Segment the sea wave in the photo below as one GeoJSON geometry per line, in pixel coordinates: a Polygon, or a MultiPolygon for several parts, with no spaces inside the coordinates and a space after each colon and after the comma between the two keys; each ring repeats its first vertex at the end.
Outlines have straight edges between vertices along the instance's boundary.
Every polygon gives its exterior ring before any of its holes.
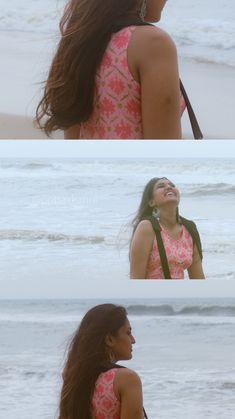
{"type": "Polygon", "coordinates": [[[191,46],[196,44],[207,47],[213,47],[219,50],[229,50],[235,48],[235,31],[234,22],[225,20],[219,24],[218,20],[210,19],[204,19],[203,21],[199,22],[194,19],[185,19],[181,21],[182,25],[182,30],[177,33],[178,24],[171,24],[171,29],[175,34],[175,38],[178,39],[179,43],[183,45],[189,45],[191,46]]]}
{"type": "Polygon", "coordinates": [[[49,170],[47,169],[54,171],[54,170],[58,171],[60,169],[60,165],[41,160],[37,161],[38,160],[27,162],[25,158],[21,161],[17,160],[8,161],[10,160],[4,161],[6,160],[0,160],[0,168],[3,172],[3,174],[5,170],[7,172],[12,171],[16,174],[16,176],[19,171],[25,172],[23,171],[35,171],[40,170],[38,171],[49,170]]]}
{"type": "Polygon", "coordinates": [[[235,381],[227,381],[223,383],[222,384],[221,386],[223,390],[233,390],[234,392],[235,388],[235,381]]]}
{"type": "MultiPolygon", "coordinates": [[[[234,11],[234,2],[227,0],[223,3],[219,2],[215,6],[215,2],[198,0],[196,6],[194,0],[188,0],[186,6],[184,0],[179,0],[171,4],[167,5],[167,9],[163,14],[161,21],[156,24],[162,27],[172,35],[176,42],[181,56],[185,56],[194,59],[209,60],[216,63],[221,63],[234,66],[235,32],[234,23],[232,18],[234,11]]],[[[44,0],[38,1],[24,0],[23,4],[17,0],[11,0],[11,2],[2,2],[1,6],[0,27],[0,31],[25,32],[35,34],[40,37],[43,34],[47,34],[51,37],[59,34],[59,21],[62,15],[67,0],[44,0]]]]}
{"type": "MultiPolygon", "coordinates": [[[[0,160],[0,173],[3,177],[14,178],[31,175],[42,179],[46,176],[61,176],[65,178],[72,176],[77,179],[73,183],[67,184],[66,188],[69,189],[86,187],[91,184],[92,177],[92,185],[100,186],[101,182],[100,179],[102,176],[102,185],[104,181],[106,185],[110,184],[110,187],[122,187],[124,195],[125,192],[129,196],[135,196],[138,189],[141,194],[145,180],[141,177],[136,179],[136,190],[130,189],[129,186],[133,181],[131,174],[133,170],[141,176],[140,171],[146,169],[145,164],[136,165],[131,162],[127,162],[127,167],[128,173],[120,175],[119,171],[122,166],[118,167],[118,172],[115,173],[117,166],[116,161],[109,165],[101,161],[97,162],[65,161],[50,162],[41,160],[25,161],[8,161],[0,160]],[[112,172],[112,177],[106,175],[112,172]]],[[[179,188],[182,196],[193,197],[221,195],[226,196],[235,194],[235,173],[229,173],[229,178],[227,174],[230,169],[230,164],[226,161],[222,170],[226,175],[221,182],[216,182],[217,179],[212,177],[210,171],[210,166],[207,173],[203,173],[203,182],[198,183],[198,180],[192,180],[191,183],[186,183],[176,182],[179,188]]],[[[185,170],[184,165],[179,165],[174,169],[179,172],[185,170]]],[[[202,165],[198,168],[202,171],[202,165]]],[[[191,169],[195,172],[195,168],[191,169]]]]}
{"type": "Polygon", "coordinates": [[[228,254],[232,255],[234,253],[235,245],[234,240],[230,239],[230,241],[229,243],[222,241],[224,242],[219,243],[218,240],[215,244],[215,242],[211,242],[204,248],[204,252],[206,253],[215,254],[228,254]]]}
{"type": "Polygon", "coordinates": [[[4,241],[5,240],[10,240],[35,241],[46,240],[44,241],[55,242],[62,241],[67,242],[71,242],[84,244],[88,243],[96,244],[104,242],[105,238],[102,236],[90,236],[76,235],[72,235],[61,233],[51,232],[40,230],[17,230],[14,229],[10,230],[0,230],[0,240],[4,241]]]}
{"type": "Polygon", "coordinates": [[[150,306],[142,305],[131,305],[127,306],[127,310],[130,315],[147,316],[151,315],[152,316],[187,316],[191,315],[198,316],[206,316],[225,317],[223,316],[235,317],[235,305],[228,305],[224,306],[220,305],[186,305],[180,308],[176,308],[175,306],[168,304],[163,304],[161,305],[154,305],[150,306]]]}
{"type": "Polygon", "coordinates": [[[235,185],[226,183],[207,183],[205,184],[197,184],[192,186],[186,186],[185,184],[185,190],[182,191],[182,195],[187,196],[199,196],[204,195],[208,196],[217,195],[219,194],[221,197],[221,194],[225,195],[234,194],[235,192],[235,185]]]}
{"type": "Polygon", "coordinates": [[[21,170],[38,170],[51,169],[55,170],[56,168],[54,164],[47,163],[43,162],[29,162],[31,163],[24,164],[21,166],[21,170]]]}

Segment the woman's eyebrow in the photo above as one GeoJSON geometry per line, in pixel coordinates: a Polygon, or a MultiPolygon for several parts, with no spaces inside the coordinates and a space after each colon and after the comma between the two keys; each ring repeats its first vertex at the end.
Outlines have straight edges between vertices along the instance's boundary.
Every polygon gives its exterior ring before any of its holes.
{"type": "Polygon", "coordinates": [[[165,185],[166,182],[158,182],[156,186],[158,187],[159,186],[165,185]]]}

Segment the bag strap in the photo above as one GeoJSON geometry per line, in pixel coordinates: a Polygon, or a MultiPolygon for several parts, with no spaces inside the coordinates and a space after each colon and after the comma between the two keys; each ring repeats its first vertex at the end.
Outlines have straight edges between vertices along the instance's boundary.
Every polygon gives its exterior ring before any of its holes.
{"type": "Polygon", "coordinates": [[[194,137],[194,139],[203,139],[203,135],[199,126],[196,116],[194,112],[183,84],[181,80],[180,81],[180,89],[184,99],[187,109],[191,125],[194,137]]]}
{"type": "Polygon", "coordinates": [[[193,240],[193,244],[195,244],[197,248],[201,260],[203,259],[202,246],[199,232],[198,232],[196,224],[192,221],[180,216],[180,220],[181,222],[186,228],[190,234],[193,240]]]}
{"type": "Polygon", "coordinates": [[[160,258],[163,272],[164,276],[164,279],[172,279],[171,276],[167,258],[166,253],[161,234],[161,228],[159,223],[157,219],[156,219],[152,216],[146,218],[151,222],[153,230],[154,230],[156,237],[158,248],[160,258]]]}
{"type": "Polygon", "coordinates": [[[168,262],[161,234],[161,232],[162,231],[158,230],[156,231],[155,231],[157,242],[162,267],[165,279],[171,279],[171,277],[168,262]]]}
{"type": "Polygon", "coordinates": [[[148,417],[144,408],[143,406],[144,418],[147,419],[148,419],[148,417]]]}

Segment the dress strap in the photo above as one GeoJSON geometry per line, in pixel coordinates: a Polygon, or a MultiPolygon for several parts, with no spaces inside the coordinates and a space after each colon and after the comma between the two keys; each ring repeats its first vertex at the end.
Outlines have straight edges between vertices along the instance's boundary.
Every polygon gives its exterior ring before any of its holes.
{"type": "Polygon", "coordinates": [[[131,16],[125,16],[120,19],[113,25],[112,30],[113,33],[117,32],[126,27],[131,26],[154,26],[154,25],[143,21],[137,16],[129,17],[131,16]]]}

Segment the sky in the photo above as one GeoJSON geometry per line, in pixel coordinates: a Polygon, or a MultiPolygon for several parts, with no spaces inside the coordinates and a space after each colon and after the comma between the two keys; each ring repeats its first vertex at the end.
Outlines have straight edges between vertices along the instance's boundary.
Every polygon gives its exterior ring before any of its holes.
{"type": "Polygon", "coordinates": [[[109,281],[102,278],[91,278],[85,282],[80,278],[75,279],[65,278],[63,282],[55,279],[50,279],[38,281],[10,281],[0,280],[0,299],[48,299],[93,298],[107,299],[118,298],[191,298],[235,298],[235,280],[185,280],[181,281],[177,280],[171,281],[161,280],[163,281],[130,280],[127,278],[120,278],[120,280],[115,280],[110,276],[109,281]]]}
{"type": "Polygon", "coordinates": [[[135,140],[119,141],[91,141],[35,140],[0,140],[0,157],[25,158],[30,157],[79,158],[145,158],[211,158],[235,158],[235,141],[225,140],[217,140],[197,141],[193,140],[173,141],[159,141],[153,140],[139,141],[135,140]]]}
{"type": "MultiPolygon", "coordinates": [[[[118,281],[113,280],[111,276],[108,281],[101,278],[91,278],[85,283],[79,278],[67,278],[63,281],[50,280],[37,282],[33,281],[7,281],[0,277],[0,298],[71,298],[75,297],[80,298],[136,298],[141,297],[146,298],[155,296],[159,298],[176,297],[182,298],[203,297],[235,297],[235,281],[231,280],[185,281],[131,281],[126,278],[122,278],[118,281]]],[[[46,158],[112,158],[152,158],[156,155],[156,158],[235,158],[235,141],[180,141],[110,141],[106,142],[86,141],[63,141],[59,140],[43,141],[1,140],[0,145],[0,157],[7,158],[25,158],[29,157],[46,158]]]]}

